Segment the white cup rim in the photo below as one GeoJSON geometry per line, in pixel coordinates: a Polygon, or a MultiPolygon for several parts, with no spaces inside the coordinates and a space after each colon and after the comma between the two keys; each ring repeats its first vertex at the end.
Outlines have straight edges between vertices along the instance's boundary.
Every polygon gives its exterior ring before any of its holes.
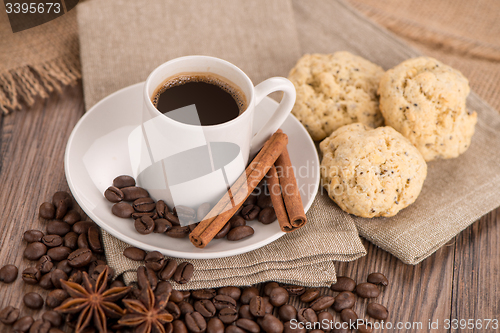
{"type": "MultiPolygon", "coordinates": [[[[201,59],[208,60],[230,67],[241,75],[249,86],[249,92],[250,96],[245,96],[247,99],[246,109],[233,119],[223,123],[211,125],[196,125],[183,123],[165,116],[165,121],[178,125],[189,127],[198,127],[215,129],[233,125],[247,117],[243,116],[252,112],[246,112],[252,108],[254,99],[254,85],[250,78],[237,66],[225,60],[216,57],[201,55],[190,55],[176,58],[168,61],[155,68],[149,75],[145,82],[143,94],[147,107],[154,110],[154,112],[161,116],[165,115],[159,111],[153,104],[149,95],[150,85],[151,79],[159,74],[165,67],[174,65],[179,62],[195,59],[201,59]]],[[[193,71],[193,73],[211,73],[208,71],[205,72],[201,71],[193,71]]],[[[222,77],[234,84],[231,79],[221,76],[222,77]]],[[[187,73],[184,71],[177,74],[187,73]]],[[[237,86],[242,91],[241,87],[237,86]]]]}

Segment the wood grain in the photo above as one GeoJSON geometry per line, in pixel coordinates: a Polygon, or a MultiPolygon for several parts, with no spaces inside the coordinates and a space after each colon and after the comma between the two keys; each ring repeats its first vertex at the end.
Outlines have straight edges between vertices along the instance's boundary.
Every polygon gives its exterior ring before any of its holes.
{"type": "MultiPolygon", "coordinates": [[[[497,284],[500,279],[500,208],[483,217],[419,265],[413,266],[404,264],[396,258],[364,240],[368,255],[351,263],[337,263],[338,275],[350,276],[358,282],[365,282],[368,274],[375,271],[385,273],[390,283],[376,300],[358,299],[354,310],[362,317],[374,321],[366,316],[366,306],[369,301],[376,301],[386,306],[390,312],[389,322],[421,322],[423,328],[374,330],[380,332],[428,332],[428,322],[439,320],[440,329],[431,332],[450,332],[442,327],[445,319],[500,319],[500,289],[497,284]]],[[[62,95],[53,95],[46,101],[38,101],[32,109],[19,111],[0,118],[0,199],[0,265],[15,264],[20,268],[18,280],[11,284],[0,283],[0,308],[10,305],[20,307],[22,315],[33,315],[36,320],[42,312],[27,309],[22,303],[22,296],[29,291],[37,291],[45,298],[47,292],[38,287],[24,284],[20,277],[22,270],[34,264],[21,256],[26,245],[22,239],[24,231],[31,229],[44,229],[44,222],[38,218],[38,208],[41,203],[49,200],[55,191],[68,189],[65,179],[63,161],[65,145],[73,127],[84,112],[81,84],[75,87],[65,88],[62,95]]],[[[490,330],[451,330],[451,332],[499,332],[490,330]]],[[[0,323],[0,332],[7,332],[9,328],[0,323]]],[[[337,295],[328,289],[322,289],[323,294],[337,295]]],[[[294,305],[303,306],[298,301],[294,300],[294,305]]],[[[335,319],[340,320],[339,315],[335,314],[335,319]]]]}

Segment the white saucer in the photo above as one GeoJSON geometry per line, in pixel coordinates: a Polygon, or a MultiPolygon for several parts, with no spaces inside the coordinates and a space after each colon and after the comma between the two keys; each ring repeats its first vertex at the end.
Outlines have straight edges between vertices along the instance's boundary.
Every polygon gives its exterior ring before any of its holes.
{"type": "MultiPolygon", "coordinates": [[[[284,235],[277,222],[267,225],[254,221],[248,223],[256,230],[254,235],[241,241],[231,242],[224,239],[214,240],[204,249],[197,248],[187,239],[174,239],[162,234],[141,235],[135,230],[132,220],[119,218],[110,213],[112,204],[102,196],[105,190],[116,176],[124,174],[132,174],[127,143],[128,134],[141,122],[143,83],[139,83],[120,90],[103,99],[87,112],[79,121],[73,130],[68,142],[65,154],[65,173],[71,192],[80,206],[88,216],[107,232],[129,244],[150,251],[156,250],[168,256],[183,258],[197,259],[226,257],[243,253],[256,249],[268,244],[284,235]]],[[[315,197],[319,183],[319,162],[317,153],[313,142],[304,128],[294,116],[290,115],[281,127],[289,137],[288,149],[292,163],[296,168],[296,175],[305,210],[309,209],[315,197]]],[[[270,98],[266,98],[257,106],[254,121],[257,129],[266,121],[278,104],[270,98]]]]}

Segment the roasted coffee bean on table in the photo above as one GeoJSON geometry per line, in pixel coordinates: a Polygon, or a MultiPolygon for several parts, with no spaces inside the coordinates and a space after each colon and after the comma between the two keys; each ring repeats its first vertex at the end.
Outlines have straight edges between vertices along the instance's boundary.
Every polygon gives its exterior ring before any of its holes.
{"type": "Polygon", "coordinates": [[[13,324],[12,329],[13,332],[27,332],[30,328],[32,324],[34,321],[32,317],[30,316],[24,316],[20,318],[13,324]]]}
{"type": "Polygon", "coordinates": [[[28,230],[24,232],[24,240],[29,243],[36,242],[41,242],[44,235],[44,234],[42,231],[38,230],[28,230]]]}
{"type": "Polygon", "coordinates": [[[78,212],[74,210],[69,210],[63,218],[62,221],[67,223],[72,226],[73,225],[77,222],[81,221],[81,216],[78,212]]]}
{"type": "Polygon", "coordinates": [[[42,273],[44,274],[49,272],[53,270],[54,264],[52,261],[52,259],[47,255],[43,255],[38,261],[35,267],[42,273]]]}
{"type": "Polygon", "coordinates": [[[18,274],[18,268],[14,265],[9,265],[11,264],[7,265],[6,265],[1,268],[0,269],[0,281],[6,283],[10,283],[14,282],[17,278],[18,274]]]}
{"type": "Polygon", "coordinates": [[[383,320],[387,319],[388,315],[388,311],[387,308],[380,304],[376,303],[369,303],[367,306],[367,314],[372,317],[376,319],[383,320]]]}
{"type": "Polygon", "coordinates": [[[136,247],[128,247],[123,251],[123,255],[128,258],[135,261],[140,261],[144,260],[147,253],[143,250],[136,247]]]}
{"type": "Polygon", "coordinates": [[[53,308],[57,307],[62,304],[63,301],[67,299],[69,295],[65,290],[61,289],[53,289],[47,296],[46,300],[46,304],[49,308],[53,308]]]}
{"type": "Polygon", "coordinates": [[[245,238],[250,236],[254,234],[254,229],[247,225],[243,225],[245,226],[239,226],[233,229],[231,229],[227,235],[227,239],[231,241],[237,241],[245,238]]]}
{"type": "Polygon", "coordinates": [[[299,321],[303,323],[313,323],[318,321],[317,315],[315,311],[313,309],[309,308],[303,308],[299,309],[297,314],[298,318],[299,321]]]}
{"type": "Polygon", "coordinates": [[[278,313],[279,313],[279,317],[283,322],[289,321],[293,319],[297,319],[297,311],[295,307],[289,304],[285,304],[280,307],[278,313]]]}
{"type": "Polygon", "coordinates": [[[313,310],[318,312],[324,310],[328,308],[334,304],[336,298],[335,297],[324,295],[326,296],[321,296],[312,302],[311,301],[310,306],[313,310]]]}
{"type": "Polygon", "coordinates": [[[0,311],[0,320],[3,324],[10,325],[17,321],[18,318],[20,313],[20,310],[11,306],[7,306],[0,311]]]}
{"type": "Polygon", "coordinates": [[[356,298],[354,294],[348,291],[343,291],[338,294],[335,298],[335,302],[333,303],[332,307],[336,312],[340,312],[344,309],[351,308],[353,307],[356,301],[356,298]]]}
{"type": "Polygon", "coordinates": [[[45,311],[42,315],[42,319],[47,322],[48,322],[54,327],[58,327],[62,325],[62,318],[61,314],[55,311],[51,310],[49,311],[45,311]]]}
{"type": "Polygon", "coordinates": [[[379,288],[375,284],[369,283],[361,283],[356,286],[355,291],[356,289],[356,293],[359,297],[368,298],[375,298],[379,296],[380,292],[379,288]]]}
{"type": "Polygon", "coordinates": [[[69,248],[64,246],[57,246],[59,247],[50,248],[47,252],[47,254],[52,260],[57,261],[61,261],[67,259],[71,252],[73,251],[69,248]]]}
{"type": "Polygon", "coordinates": [[[283,305],[288,302],[289,298],[289,294],[288,294],[287,290],[281,287],[277,287],[272,289],[269,295],[269,302],[274,306],[279,307],[283,305]]]}
{"type": "Polygon", "coordinates": [[[357,321],[358,317],[356,313],[350,308],[346,308],[341,311],[340,316],[343,322],[352,323],[357,321]]]}
{"type": "Polygon", "coordinates": [[[80,268],[85,266],[89,264],[90,263],[92,259],[92,255],[93,255],[91,250],[87,248],[81,248],[83,249],[78,249],[70,253],[67,258],[69,265],[76,268],[80,268]]]}
{"type": "Polygon", "coordinates": [[[153,251],[146,254],[145,259],[145,266],[151,269],[156,272],[160,270],[164,267],[165,263],[165,259],[163,255],[158,251],[153,251]]]}
{"type": "Polygon", "coordinates": [[[375,272],[368,275],[367,280],[367,282],[377,285],[386,286],[388,285],[388,281],[386,277],[381,273],[379,273],[375,272]]]}
{"type": "Polygon", "coordinates": [[[61,236],[57,235],[50,234],[42,237],[42,243],[48,247],[54,247],[61,246],[63,243],[63,239],[61,236]]]}
{"type": "Polygon", "coordinates": [[[354,291],[354,290],[356,286],[356,282],[352,279],[348,277],[340,276],[339,276],[336,283],[331,285],[330,289],[334,291],[340,292],[345,291],[350,291],[350,292],[354,291]]]}
{"type": "Polygon", "coordinates": [[[56,209],[54,205],[52,203],[48,202],[45,202],[41,204],[39,208],[39,216],[45,219],[54,219],[55,217],[56,209]]]}
{"type": "Polygon", "coordinates": [[[43,243],[39,242],[32,242],[27,245],[24,251],[24,255],[26,259],[33,260],[37,260],[41,258],[42,256],[46,254],[47,250],[47,248],[43,243]]]}
{"type": "Polygon", "coordinates": [[[30,292],[26,294],[25,294],[23,298],[24,303],[28,308],[33,309],[39,309],[43,306],[44,302],[43,298],[38,293],[34,292],[30,292]]]}
{"type": "Polygon", "coordinates": [[[57,220],[53,220],[48,222],[47,227],[46,225],[47,234],[50,234],[62,236],[66,235],[67,233],[71,231],[71,227],[68,223],[61,221],[57,220]]]}
{"type": "Polygon", "coordinates": [[[180,284],[183,284],[189,282],[193,274],[194,268],[192,264],[188,262],[184,262],[180,264],[179,264],[173,276],[174,281],[175,281],[180,284]]]}
{"type": "Polygon", "coordinates": [[[314,301],[317,297],[318,298],[320,294],[319,289],[315,288],[308,288],[300,297],[300,301],[307,303],[314,301]]]}

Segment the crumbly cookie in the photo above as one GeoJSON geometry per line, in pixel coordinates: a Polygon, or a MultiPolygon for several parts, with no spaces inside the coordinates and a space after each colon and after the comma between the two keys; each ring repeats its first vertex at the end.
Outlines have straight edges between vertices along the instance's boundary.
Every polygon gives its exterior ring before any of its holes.
{"type": "Polygon", "coordinates": [[[466,105],[466,98],[470,90],[467,79],[458,71],[430,57],[420,57],[405,61],[383,75],[378,91],[380,95],[380,108],[385,120],[386,125],[392,126],[412,142],[422,154],[426,161],[442,158],[454,158],[466,151],[470,144],[477,118],[476,112],[468,112],[466,105]]]}
{"type": "Polygon", "coordinates": [[[427,165],[421,154],[405,137],[389,126],[372,129],[360,123],[342,126],[319,144],[323,155],[321,166],[321,173],[322,183],[331,198],[345,211],[356,216],[372,218],[382,216],[387,217],[396,215],[399,211],[414,202],[418,197],[427,174],[427,165]]]}
{"type": "Polygon", "coordinates": [[[365,59],[347,52],[337,52],[333,54],[307,54],[303,56],[289,74],[289,79],[295,86],[297,93],[297,98],[292,112],[306,128],[314,140],[322,140],[338,128],[344,125],[359,122],[373,127],[382,126],[383,118],[379,110],[377,92],[379,82],[384,72],[382,68],[365,59]]]}

